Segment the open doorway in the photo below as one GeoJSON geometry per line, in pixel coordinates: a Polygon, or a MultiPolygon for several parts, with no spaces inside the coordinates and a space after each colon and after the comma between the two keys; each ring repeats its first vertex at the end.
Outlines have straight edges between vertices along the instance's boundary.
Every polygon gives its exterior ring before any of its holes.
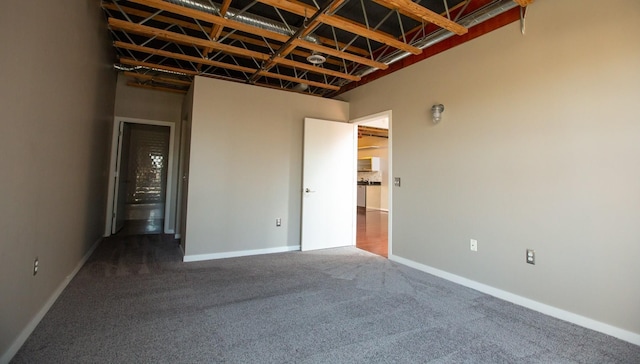
{"type": "Polygon", "coordinates": [[[356,247],[387,258],[390,253],[389,235],[390,191],[391,162],[390,153],[391,148],[390,133],[390,112],[385,112],[353,121],[358,125],[357,215],[356,224],[356,247]]]}
{"type": "Polygon", "coordinates": [[[170,129],[166,126],[138,124],[124,122],[123,127],[121,152],[119,158],[119,180],[115,210],[122,224],[116,224],[116,231],[126,235],[153,234],[163,233],[166,200],[167,180],[167,166],[169,150],[170,129]]]}
{"type": "Polygon", "coordinates": [[[109,200],[105,236],[118,233],[128,235],[168,233],[169,219],[172,206],[171,199],[174,123],[136,119],[116,118],[114,125],[114,133],[112,147],[111,175],[109,186],[109,200]]]}

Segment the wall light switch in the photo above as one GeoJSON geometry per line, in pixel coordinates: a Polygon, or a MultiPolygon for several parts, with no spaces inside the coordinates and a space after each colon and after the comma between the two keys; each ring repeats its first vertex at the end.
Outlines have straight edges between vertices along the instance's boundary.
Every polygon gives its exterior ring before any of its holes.
{"type": "Polygon", "coordinates": [[[396,187],[400,187],[401,185],[401,178],[399,177],[394,177],[394,186],[396,187]]]}
{"type": "Polygon", "coordinates": [[[277,227],[281,226],[282,222],[282,219],[281,218],[277,218],[276,221],[276,226],[279,226],[277,227]]]}

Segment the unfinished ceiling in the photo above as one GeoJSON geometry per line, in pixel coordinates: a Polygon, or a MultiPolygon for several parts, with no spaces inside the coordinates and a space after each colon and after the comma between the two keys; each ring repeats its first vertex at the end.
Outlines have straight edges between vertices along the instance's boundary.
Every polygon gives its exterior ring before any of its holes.
{"type": "Polygon", "coordinates": [[[219,3],[211,0],[104,0],[102,4],[119,58],[115,67],[129,78],[129,85],[185,93],[196,75],[327,97],[331,97],[372,79],[478,36],[507,23],[524,15],[523,8],[534,0],[371,0],[330,0],[320,3],[315,0],[223,0],[219,3]]]}

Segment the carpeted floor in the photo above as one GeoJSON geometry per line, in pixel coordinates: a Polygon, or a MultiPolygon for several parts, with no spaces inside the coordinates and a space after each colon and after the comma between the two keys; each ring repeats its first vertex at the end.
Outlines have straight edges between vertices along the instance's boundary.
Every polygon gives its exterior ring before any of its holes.
{"type": "Polygon", "coordinates": [[[534,312],[353,248],[343,248],[312,252],[296,252],[182,264],[178,244],[159,235],[147,235],[105,240],[70,284],[14,358],[14,363],[640,363],[640,347],[534,312]]]}

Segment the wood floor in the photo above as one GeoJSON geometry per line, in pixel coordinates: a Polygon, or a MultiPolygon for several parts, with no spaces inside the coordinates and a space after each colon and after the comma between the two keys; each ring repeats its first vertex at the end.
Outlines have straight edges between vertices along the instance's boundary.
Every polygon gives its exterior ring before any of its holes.
{"type": "Polygon", "coordinates": [[[388,257],[388,213],[383,211],[375,210],[367,210],[364,208],[358,206],[357,222],[356,247],[384,257],[388,257]]]}

